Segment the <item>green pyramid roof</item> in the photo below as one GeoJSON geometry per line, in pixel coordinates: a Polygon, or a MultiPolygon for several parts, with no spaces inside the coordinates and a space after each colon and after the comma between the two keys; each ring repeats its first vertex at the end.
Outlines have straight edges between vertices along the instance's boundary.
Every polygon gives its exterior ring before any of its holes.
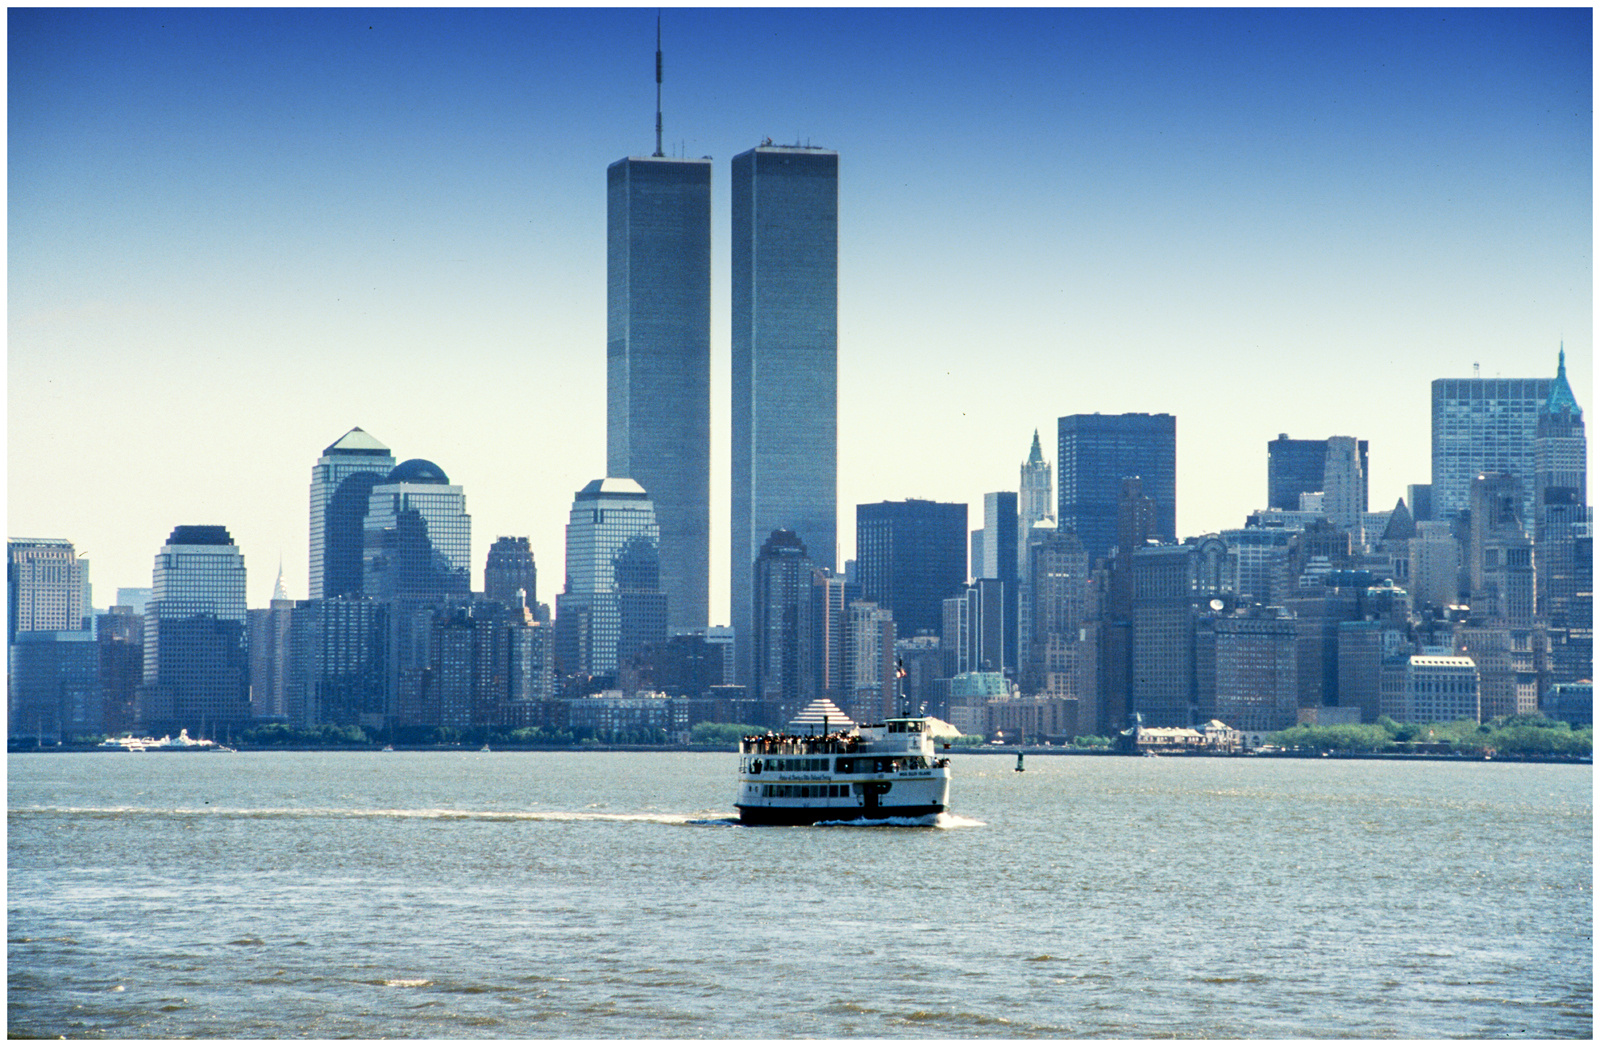
{"type": "Polygon", "coordinates": [[[1558,356],[1558,373],[1552,385],[1544,407],[1546,414],[1558,414],[1569,412],[1576,417],[1581,418],[1582,412],[1576,401],[1565,372],[1564,345],[1558,356]]]}

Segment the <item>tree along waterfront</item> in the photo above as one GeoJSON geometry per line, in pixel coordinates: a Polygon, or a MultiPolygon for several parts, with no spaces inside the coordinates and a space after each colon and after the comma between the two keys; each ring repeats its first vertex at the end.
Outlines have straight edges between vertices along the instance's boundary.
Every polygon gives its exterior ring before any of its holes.
{"type": "MultiPolygon", "coordinates": [[[[1536,714],[1522,714],[1480,723],[1469,719],[1440,724],[1399,723],[1385,716],[1373,724],[1301,725],[1268,735],[1265,743],[1283,751],[1298,753],[1334,752],[1389,755],[1469,755],[1579,758],[1592,756],[1592,726],[1577,727],[1536,714]]],[[[684,748],[684,741],[659,728],[607,731],[584,727],[569,728],[417,727],[379,729],[327,724],[300,728],[274,722],[231,734],[228,744],[255,749],[368,749],[390,745],[408,748],[477,747],[534,749],[612,746],[684,748]]],[[[764,733],[766,728],[749,724],[700,722],[689,730],[688,748],[733,751],[742,736],[764,733]]],[[[1109,751],[1110,738],[1079,737],[1071,745],[1045,750],[1063,753],[1109,751]]],[[[980,736],[970,735],[950,740],[953,748],[973,751],[991,749],[980,736]]],[[[104,737],[97,735],[69,740],[56,750],[82,750],[96,748],[104,737]]],[[[36,746],[26,745],[12,751],[32,751],[36,746]]]]}
{"type": "Polygon", "coordinates": [[[1517,714],[1482,723],[1468,719],[1439,724],[1401,724],[1384,715],[1374,724],[1301,725],[1269,735],[1266,743],[1288,750],[1369,753],[1427,753],[1472,755],[1567,756],[1592,756],[1592,726],[1575,727],[1563,721],[1551,720],[1539,714],[1517,714]]]}

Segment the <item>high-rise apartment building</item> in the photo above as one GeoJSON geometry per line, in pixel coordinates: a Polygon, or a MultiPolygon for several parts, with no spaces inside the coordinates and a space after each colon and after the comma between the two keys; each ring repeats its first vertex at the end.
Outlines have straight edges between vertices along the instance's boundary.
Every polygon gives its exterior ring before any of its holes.
{"type": "Polygon", "coordinates": [[[622,660],[635,656],[648,644],[662,642],[666,638],[668,614],[667,597],[660,591],[659,526],[651,499],[642,486],[630,478],[606,478],[590,482],[574,496],[566,532],[566,578],[564,591],[557,596],[555,645],[557,664],[563,674],[590,676],[616,674],[622,660]]]}
{"type": "Polygon", "coordinates": [[[137,721],[147,730],[175,732],[183,727],[210,734],[249,723],[250,715],[246,628],[246,575],[244,558],[224,526],[177,526],[154,560],[151,597],[145,612],[143,682],[139,692],[137,721]]]}
{"type": "Polygon", "coordinates": [[[1117,415],[1072,415],[1058,419],[1058,527],[1074,529],[1092,561],[1106,556],[1117,540],[1118,507],[1124,478],[1140,477],[1143,495],[1154,504],[1154,534],[1165,541],[1175,541],[1175,482],[1176,464],[1175,417],[1169,414],[1132,413],[1117,415]]]}
{"type": "Polygon", "coordinates": [[[363,526],[372,488],[383,480],[397,464],[388,448],[360,428],[353,428],[324,450],[314,467],[310,489],[309,599],[361,594],[363,587],[363,526]]]}
{"type": "Polygon", "coordinates": [[[836,566],[838,154],[824,149],[767,144],[735,156],[732,162],[731,498],[730,613],[735,629],[741,679],[748,679],[753,600],[752,572],[761,547],[774,530],[793,530],[816,565],[831,570],[836,566]]]}
{"type": "Polygon", "coordinates": [[[634,479],[651,495],[660,527],[661,586],[668,599],[670,633],[679,634],[706,628],[708,618],[709,550],[709,456],[711,160],[657,156],[620,159],[608,168],[607,254],[607,475],[634,479]]]}
{"type": "Polygon", "coordinates": [[[862,597],[892,611],[899,635],[908,637],[923,633],[938,635],[942,627],[942,600],[965,592],[967,577],[967,504],[911,499],[899,502],[881,502],[856,506],[856,574],[862,597]]]}
{"type": "Polygon", "coordinates": [[[1472,481],[1481,473],[1506,473],[1516,477],[1522,488],[1522,520],[1533,518],[1533,446],[1537,435],[1539,418],[1553,385],[1552,379],[1471,379],[1436,379],[1432,384],[1432,519],[1449,520],[1469,507],[1472,481]]]}

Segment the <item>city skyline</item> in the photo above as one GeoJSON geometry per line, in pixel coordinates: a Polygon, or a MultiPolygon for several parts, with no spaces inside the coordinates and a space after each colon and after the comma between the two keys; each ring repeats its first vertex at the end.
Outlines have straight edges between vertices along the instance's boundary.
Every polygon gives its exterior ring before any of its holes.
{"type": "MultiPolygon", "coordinates": [[[[967,503],[972,528],[984,493],[1007,488],[1027,434],[1072,414],[1167,413],[1177,417],[1177,535],[1232,528],[1267,502],[1267,442],[1350,435],[1371,445],[1371,507],[1382,509],[1429,476],[1429,386],[1435,379],[1552,377],[1560,345],[1581,406],[1592,388],[1591,17],[1589,10],[1068,11],[672,10],[663,15],[665,146],[674,156],[712,156],[711,621],[728,622],[730,161],[767,137],[839,152],[839,558],[852,557],[855,505],[914,498],[967,503]]],[[[528,534],[551,600],[564,567],[563,527],[573,490],[606,471],[606,174],[616,157],[648,153],[654,128],[653,11],[100,11],[10,11],[10,534],[68,538],[89,560],[99,606],[118,588],[149,585],[151,558],[176,526],[226,526],[250,568],[250,606],[267,606],[279,560],[294,598],[308,595],[306,472],[322,449],[358,425],[405,459],[440,461],[473,507],[472,587],[496,536],[528,534]]]]}

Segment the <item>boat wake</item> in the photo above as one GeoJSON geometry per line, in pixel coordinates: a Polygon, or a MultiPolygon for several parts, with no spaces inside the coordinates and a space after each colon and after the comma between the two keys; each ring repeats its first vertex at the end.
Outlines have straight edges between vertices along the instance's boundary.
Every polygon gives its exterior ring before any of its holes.
{"type": "Polygon", "coordinates": [[[720,814],[616,813],[592,811],[521,811],[469,810],[446,808],[401,809],[363,808],[230,808],[202,806],[166,808],[116,807],[96,808],[72,807],[44,807],[13,809],[11,816],[62,816],[84,818],[132,819],[208,818],[224,820],[301,820],[325,819],[508,822],[597,822],[650,823],[672,825],[714,825],[729,824],[733,816],[720,814]]]}
{"type": "MultiPolygon", "coordinates": [[[[396,809],[372,808],[228,808],[205,805],[197,807],[151,808],[122,806],[98,808],[78,807],[41,807],[13,809],[10,813],[13,817],[71,817],[89,819],[145,819],[202,818],[224,820],[386,820],[579,823],[588,822],[637,823],[721,828],[746,826],[732,813],[617,813],[594,811],[480,811],[446,808],[396,809]]],[[[944,814],[915,818],[846,819],[818,822],[819,826],[844,828],[914,827],[944,829],[983,827],[986,823],[958,815],[944,814]]]]}
{"type": "Polygon", "coordinates": [[[986,823],[973,819],[947,813],[922,817],[899,817],[872,819],[866,818],[821,821],[815,824],[822,827],[839,828],[862,828],[905,827],[947,829],[985,827],[986,823]]]}

